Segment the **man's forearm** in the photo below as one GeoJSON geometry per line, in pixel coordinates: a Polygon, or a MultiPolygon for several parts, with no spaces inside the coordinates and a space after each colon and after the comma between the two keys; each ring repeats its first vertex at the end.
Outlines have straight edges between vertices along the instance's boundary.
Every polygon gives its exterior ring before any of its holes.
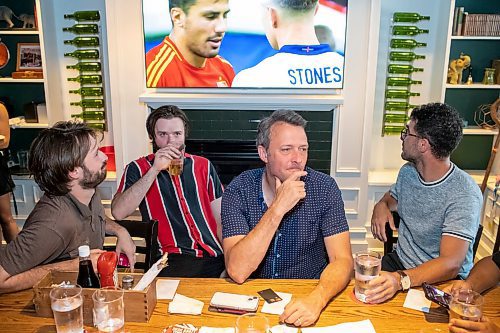
{"type": "MultiPolygon", "coordinates": [[[[421,286],[423,282],[432,283],[436,283],[454,279],[456,278],[462,263],[453,258],[439,257],[428,261],[422,264],[415,268],[408,270],[404,271],[409,275],[412,287],[415,286],[421,286]]],[[[399,280],[399,274],[398,277],[399,280]]]]}
{"type": "Polygon", "coordinates": [[[320,276],[319,282],[315,289],[310,293],[318,298],[321,302],[322,309],[326,306],[330,300],[345,288],[351,280],[353,269],[353,262],[351,258],[338,258],[333,262],[328,264],[320,276]]]}
{"type": "Polygon", "coordinates": [[[146,174],[133,185],[124,192],[116,194],[112,201],[112,214],[115,219],[120,220],[125,218],[132,214],[139,205],[144,198],[147,192],[150,188],[159,173],[152,167],[146,174]]]}
{"type": "Polygon", "coordinates": [[[106,218],[105,231],[107,235],[111,235],[119,237],[122,233],[126,233],[128,236],[128,231],[120,225],[114,221],[109,218],[106,218]]]}
{"type": "Polygon", "coordinates": [[[495,286],[499,283],[500,279],[500,270],[492,260],[491,256],[482,259],[474,266],[469,275],[469,277],[465,280],[470,283],[472,287],[472,289],[480,293],[486,290],[495,286]]]}
{"type": "Polygon", "coordinates": [[[226,253],[226,266],[228,273],[235,282],[242,283],[256,270],[264,258],[277,229],[281,222],[283,216],[276,213],[271,207],[263,216],[257,226],[252,230],[226,253]]]}
{"type": "Polygon", "coordinates": [[[78,258],[70,260],[68,260],[56,263],[39,266],[29,270],[13,276],[10,276],[0,265],[0,293],[4,293],[17,291],[31,288],[49,272],[52,270],[57,270],[78,271],[78,258]]]}
{"type": "Polygon", "coordinates": [[[397,206],[398,202],[390,195],[390,192],[386,192],[382,198],[381,198],[377,204],[386,204],[390,211],[397,211],[397,206]]]}

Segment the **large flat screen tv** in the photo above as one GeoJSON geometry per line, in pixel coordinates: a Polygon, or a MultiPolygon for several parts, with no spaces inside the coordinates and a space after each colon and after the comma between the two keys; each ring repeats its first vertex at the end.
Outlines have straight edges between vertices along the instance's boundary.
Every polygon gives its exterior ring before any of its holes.
{"type": "Polygon", "coordinates": [[[338,89],[343,88],[343,80],[347,6],[347,0],[158,0],[143,0],[143,13],[146,79],[148,88],[208,88],[212,87],[338,89]]]}

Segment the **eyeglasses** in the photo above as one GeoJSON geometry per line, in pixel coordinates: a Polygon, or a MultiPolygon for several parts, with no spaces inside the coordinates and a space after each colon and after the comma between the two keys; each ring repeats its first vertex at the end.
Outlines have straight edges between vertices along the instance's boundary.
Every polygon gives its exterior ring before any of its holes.
{"type": "Polygon", "coordinates": [[[412,136],[417,138],[421,138],[420,136],[413,134],[409,133],[409,128],[405,127],[407,128],[404,128],[401,132],[400,138],[403,142],[405,140],[407,136],[412,136]]]}

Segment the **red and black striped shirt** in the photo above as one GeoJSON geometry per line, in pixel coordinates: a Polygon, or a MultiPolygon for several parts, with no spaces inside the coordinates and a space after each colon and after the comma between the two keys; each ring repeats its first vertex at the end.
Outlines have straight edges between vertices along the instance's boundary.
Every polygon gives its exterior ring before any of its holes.
{"type": "MultiPolygon", "coordinates": [[[[179,176],[170,176],[167,171],[160,172],[141,202],[139,208],[143,219],[157,219],[159,224],[158,239],[163,253],[189,254],[197,257],[218,256],[222,255],[222,247],[217,238],[217,225],[210,206],[211,202],[222,196],[223,188],[215,169],[209,160],[200,156],[192,155],[185,153],[183,173],[179,176]]],[[[127,165],[118,189],[118,193],[124,192],[146,174],[153,165],[155,156],[152,154],[134,161],[127,165]]]]}

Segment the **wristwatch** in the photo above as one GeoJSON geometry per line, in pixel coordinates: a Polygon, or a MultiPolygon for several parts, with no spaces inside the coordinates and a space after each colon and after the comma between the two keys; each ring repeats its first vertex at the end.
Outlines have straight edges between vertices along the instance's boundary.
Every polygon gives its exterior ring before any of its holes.
{"type": "Polygon", "coordinates": [[[398,270],[397,272],[400,276],[400,285],[403,291],[406,291],[410,289],[411,285],[410,277],[403,271],[402,270],[398,270]]]}

